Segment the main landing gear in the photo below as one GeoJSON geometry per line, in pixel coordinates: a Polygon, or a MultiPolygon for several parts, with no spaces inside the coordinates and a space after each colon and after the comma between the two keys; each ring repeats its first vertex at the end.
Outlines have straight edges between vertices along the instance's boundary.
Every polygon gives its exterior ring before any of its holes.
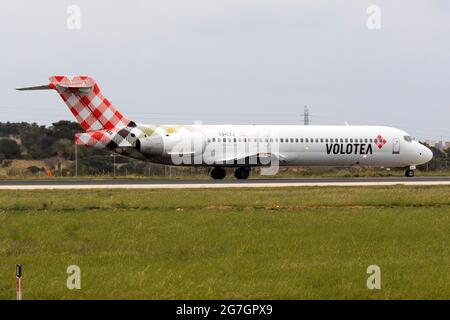
{"type": "MultiPolygon", "coordinates": [[[[243,180],[247,179],[249,176],[250,172],[249,168],[244,167],[240,167],[235,170],[234,177],[235,175],[236,179],[243,180]]],[[[220,180],[225,178],[226,174],[225,170],[223,168],[219,167],[215,167],[211,172],[211,177],[216,180],[220,180]]]]}
{"type": "Polygon", "coordinates": [[[225,170],[223,168],[219,167],[215,167],[211,172],[211,177],[216,180],[220,180],[225,178],[226,174],[225,170]]]}
{"type": "Polygon", "coordinates": [[[234,174],[236,178],[240,180],[244,180],[248,178],[250,173],[250,170],[248,168],[242,167],[240,167],[236,169],[234,174]]]}

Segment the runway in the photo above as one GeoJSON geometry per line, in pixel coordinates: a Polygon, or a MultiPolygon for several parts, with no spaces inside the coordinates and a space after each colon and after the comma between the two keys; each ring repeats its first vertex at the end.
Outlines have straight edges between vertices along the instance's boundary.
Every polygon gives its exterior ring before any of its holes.
{"type": "Polygon", "coordinates": [[[371,177],[367,178],[324,178],[266,179],[255,179],[243,180],[227,179],[223,180],[183,179],[104,179],[38,180],[0,180],[0,190],[24,190],[47,189],[118,189],[122,188],[133,189],[178,189],[211,188],[233,188],[278,187],[296,187],[319,186],[378,186],[401,185],[450,185],[450,177],[416,177],[412,178],[400,177],[371,177]]]}

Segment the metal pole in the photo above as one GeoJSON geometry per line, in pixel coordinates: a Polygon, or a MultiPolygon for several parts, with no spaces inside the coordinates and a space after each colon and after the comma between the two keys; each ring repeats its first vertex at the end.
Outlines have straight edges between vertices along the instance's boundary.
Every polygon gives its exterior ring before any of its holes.
{"type": "Polygon", "coordinates": [[[16,299],[18,300],[22,300],[22,267],[20,264],[16,264],[16,299]]]}
{"type": "Polygon", "coordinates": [[[77,153],[77,145],[75,142],[75,176],[79,175],[78,174],[78,168],[77,153]]]}
{"type": "Polygon", "coordinates": [[[309,111],[308,106],[305,106],[304,109],[304,125],[309,125],[309,111]]]}
{"type": "Polygon", "coordinates": [[[115,178],[116,175],[116,167],[115,165],[116,161],[115,152],[114,150],[113,157],[113,174],[115,178]]]}

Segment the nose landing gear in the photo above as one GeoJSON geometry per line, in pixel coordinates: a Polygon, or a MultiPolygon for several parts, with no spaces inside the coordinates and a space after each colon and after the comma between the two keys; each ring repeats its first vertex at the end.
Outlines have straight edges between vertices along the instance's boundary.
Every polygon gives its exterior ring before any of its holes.
{"type": "Polygon", "coordinates": [[[415,165],[411,165],[405,172],[405,176],[408,177],[414,177],[414,171],[416,168],[416,166],[415,165]]]}
{"type": "Polygon", "coordinates": [[[408,177],[414,177],[414,170],[409,169],[405,171],[405,176],[408,177]]]}

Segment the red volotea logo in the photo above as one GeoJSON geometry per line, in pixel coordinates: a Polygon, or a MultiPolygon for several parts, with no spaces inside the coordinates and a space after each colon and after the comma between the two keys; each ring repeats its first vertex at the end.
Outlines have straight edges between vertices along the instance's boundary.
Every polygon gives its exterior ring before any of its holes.
{"type": "Polygon", "coordinates": [[[386,138],[385,140],[380,134],[374,139],[374,143],[377,145],[378,149],[382,149],[382,148],[387,142],[386,138]]]}

